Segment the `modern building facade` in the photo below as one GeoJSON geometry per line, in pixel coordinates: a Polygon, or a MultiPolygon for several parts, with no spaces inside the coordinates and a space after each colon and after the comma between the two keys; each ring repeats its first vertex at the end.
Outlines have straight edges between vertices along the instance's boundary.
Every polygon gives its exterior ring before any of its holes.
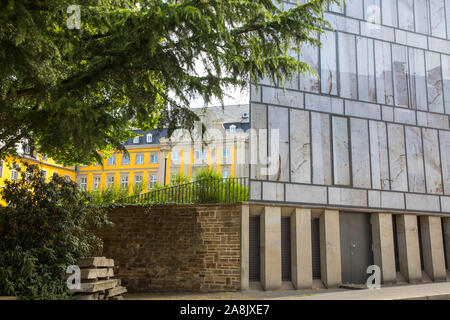
{"type": "MultiPolygon", "coordinates": [[[[279,289],[286,283],[296,288],[335,287],[343,283],[365,283],[368,277],[367,268],[372,265],[380,266],[383,283],[446,281],[450,259],[450,136],[449,126],[450,106],[450,2],[442,0],[350,0],[340,8],[333,5],[324,16],[335,28],[320,36],[323,43],[321,48],[304,47],[302,55],[295,57],[307,62],[318,75],[297,75],[286,84],[286,92],[276,83],[261,79],[251,86],[251,135],[250,203],[243,210],[242,230],[249,230],[248,239],[242,240],[242,274],[249,282],[243,281],[243,290],[252,282],[260,282],[265,290],[279,289]]],[[[283,3],[286,8],[295,4],[283,3]]]]}

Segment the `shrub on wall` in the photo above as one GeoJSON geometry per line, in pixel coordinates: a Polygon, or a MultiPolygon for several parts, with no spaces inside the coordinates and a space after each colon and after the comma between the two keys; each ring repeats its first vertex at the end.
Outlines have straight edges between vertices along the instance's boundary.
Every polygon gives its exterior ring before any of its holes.
{"type": "Polygon", "coordinates": [[[65,281],[63,279],[67,266],[75,264],[77,259],[84,256],[89,256],[101,249],[102,245],[101,239],[94,234],[94,230],[108,223],[106,216],[106,212],[92,204],[86,193],[80,193],[76,184],[56,175],[48,182],[41,176],[39,167],[26,165],[26,170],[18,181],[7,181],[5,187],[1,192],[1,196],[8,202],[8,207],[0,209],[0,295],[11,295],[26,299],[60,299],[68,297],[65,281]]]}

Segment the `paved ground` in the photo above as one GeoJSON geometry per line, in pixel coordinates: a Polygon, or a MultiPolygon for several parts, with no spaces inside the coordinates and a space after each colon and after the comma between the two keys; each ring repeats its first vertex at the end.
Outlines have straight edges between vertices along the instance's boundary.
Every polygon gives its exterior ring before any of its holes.
{"type": "Polygon", "coordinates": [[[137,300],[262,300],[266,299],[287,300],[413,300],[418,299],[425,300],[427,299],[450,300],[450,283],[436,283],[413,285],[407,285],[386,287],[376,290],[347,290],[343,289],[331,290],[327,290],[321,289],[304,291],[290,290],[284,290],[267,292],[259,290],[253,290],[242,292],[227,292],[202,294],[194,293],[181,293],[177,294],[163,293],[135,294],[126,294],[124,299],[137,300]]]}
{"type": "Polygon", "coordinates": [[[387,287],[376,290],[354,290],[305,296],[295,296],[280,298],[278,299],[287,300],[450,300],[450,283],[447,282],[443,283],[436,283],[413,285],[407,285],[387,287]]]}
{"type": "Polygon", "coordinates": [[[255,290],[240,292],[229,292],[207,293],[200,294],[198,293],[141,293],[137,294],[133,293],[124,294],[124,300],[259,300],[266,299],[289,298],[292,296],[302,296],[316,294],[319,292],[328,292],[345,291],[341,289],[337,290],[327,290],[319,289],[317,290],[300,291],[294,290],[268,291],[269,292],[255,290]]]}

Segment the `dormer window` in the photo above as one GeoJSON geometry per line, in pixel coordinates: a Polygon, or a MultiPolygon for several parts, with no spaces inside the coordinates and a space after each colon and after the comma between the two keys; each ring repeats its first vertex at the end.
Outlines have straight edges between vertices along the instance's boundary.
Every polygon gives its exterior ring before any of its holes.
{"type": "Polygon", "coordinates": [[[232,133],[235,133],[236,131],[236,127],[237,129],[236,125],[232,125],[229,127],[229,131],[232,133]]]}
{"type": "Polygon", "coordinates": [[[153,135],[149,133],[148,135],[147,133],[146,139],[147,143],[152,143],[153,141],[153,135]]]}
{"type": "Polygon", "coordinates": [[[137,137],[134,137],[133,142],[134,144],[138,144],[139,142],[139,136],[135,136],[137,137]]]}

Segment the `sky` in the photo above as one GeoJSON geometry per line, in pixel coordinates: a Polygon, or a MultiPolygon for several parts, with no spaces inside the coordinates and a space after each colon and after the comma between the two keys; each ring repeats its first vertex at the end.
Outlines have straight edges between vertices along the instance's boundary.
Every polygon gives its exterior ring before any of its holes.
{"type": "MultiPolygon", "coordinates": [[[[231,97],[225,97],[224,102],[225,105],[248,104],[249,102],[249,92],[248,87],[243,89],[236,87],[237,88],[231,89],[226,92],[231,97]]],[[[204,107],[205,105],[203,100],[202,97],[198,97],[198,98],[191,100],[191,108],[195,108],[204,107]]],[[[220,104],[219,100],[215,99],[212,103],[208,105],[208,107],[212,106],[216,106],[220,105],[220,104]]]]}

